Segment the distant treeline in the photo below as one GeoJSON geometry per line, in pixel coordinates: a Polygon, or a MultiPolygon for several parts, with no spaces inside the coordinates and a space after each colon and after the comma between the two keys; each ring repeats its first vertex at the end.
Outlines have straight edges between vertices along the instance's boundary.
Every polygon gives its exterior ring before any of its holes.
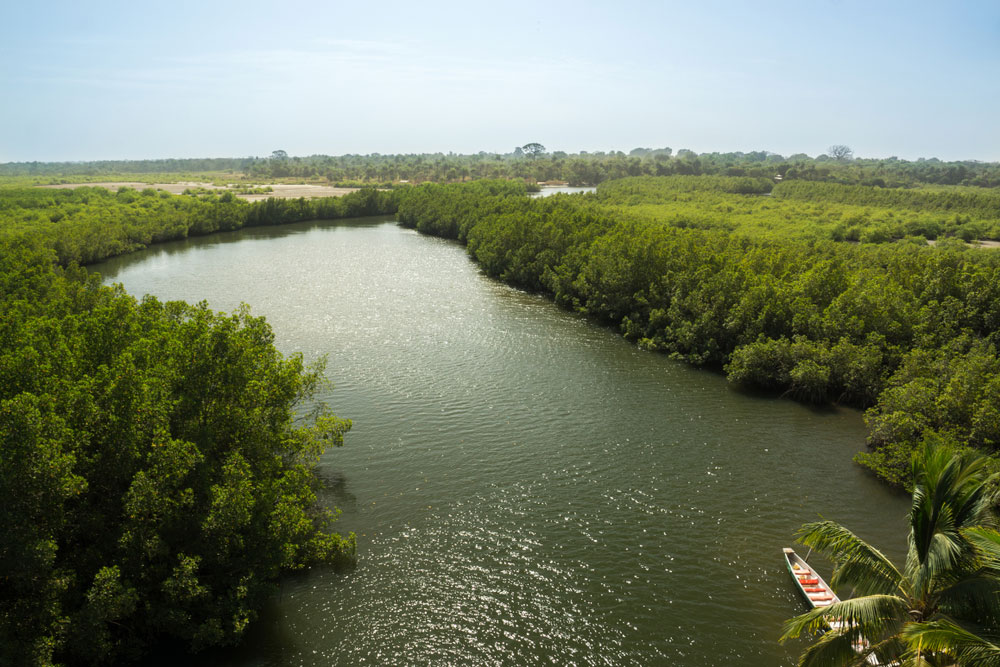
{"type": "Polygon", "coordinates": [[[635,148],[627,154],[619,151],[568,154],[562,151],[526,153],[518,149],[510,153],[379,155],[361,155],[290,157],[280,150],[269,157],[39,163],[0,163],[0,179],[42,183],[121,178],[169,174],[175,178],[184,175],[209,178],[221,176],[233,180],[293,179],[341,184],[377,184],[435,182],[454,182],[485,179],[520,179],[530,181],[563,181],[575,185],[592,185],[629,176],[712,175],[773,179],[777,174],[786,180],[824,181],[894,188],[928,184],[1000,187],[1000,164],[971,161],[944,162],[936,159],[909,161],[896,159],[838,159],[825,155],[812,158],[801,153],[787,157],[765,151],[699,154],[685,150],[635,148]]]}
{"type": "MultiPolygon", "coordinates": [[[[811,403],[834,401],[866,408],[872,451],[857,458],[893,483],[908,484],[910,452],[927,436],[996,453],[1000,440],[1000,364],[995,351],[1000,335],[1000,253],[970,249],[959,242],[934,247],[909,243],[853,244],[813,238],[735,233],[731,229],[682,227],[627,212],[634,189],[656,189],[656,183],[641,180],[603,187],[598,196],[557,196],[535,200],[524,198],[509,182],[419,186],[399,200],[399,221],[422,232],[460,240],[488,274],[527,289],[548,293],[561,304],[619,328],[628,339],[697,364],[724,369],[732,382],[782,392],[811,403]]],[[[665,178],[658,198],[684,199],[701,190],[730,191],[739,181],[711,179],[689,184],[665,178]]],[[[951,210],[976,212],[980,200],[957,193],[951,210]]],[[[869,189],[837,190],[838,201],[866,200],[869,189]]],[[[758,203],[771,199],[753,195],[740,195],[758,203]]]]}

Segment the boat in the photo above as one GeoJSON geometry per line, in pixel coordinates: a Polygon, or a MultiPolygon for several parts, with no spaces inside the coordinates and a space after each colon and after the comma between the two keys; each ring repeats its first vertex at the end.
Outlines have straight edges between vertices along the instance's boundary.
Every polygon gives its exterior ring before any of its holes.
{"type": "MultiPolygon", "coordinates": [[[[783,548],[787,568],[801,593],[813,608],[828,606],[840,600],[828,583],[802,558],[791,548],[783,548]]],[[[845,628],[845,621],[835,618],[827,618],[826,622],[830,630],[838,631],[845,628]]],[[[854,650],[859,653],[864,653],[868,651],[869,643],[862,638],[853,644],[854,650]]],[[[865,661],[871,665],[876,666],[880,664],[874,655],[868,654],[865,661]]]]}
{"type": "Polygon", "coordinates": [[[829,585],[825,581],[805,560],[797,555],[792,548],[784,548],[784,554],[788,570],[801,593],[813,608],[827,606],[840,600],[829,585]]]}

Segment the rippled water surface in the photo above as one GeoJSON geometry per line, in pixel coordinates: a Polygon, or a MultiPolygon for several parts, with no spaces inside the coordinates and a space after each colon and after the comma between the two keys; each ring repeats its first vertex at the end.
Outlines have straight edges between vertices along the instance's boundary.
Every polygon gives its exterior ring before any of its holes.
{"type": "Polygon", "coordinates": [[[338,528],[358,532],[359,563],[351,572],[314,571],[288,580],[240,649],[206,655],[205,664],[236,665],[427,664],[498,665],[770,665],[791,664],[801,644],[778,645],[781,621],[803,611],[780,557],[800,523],[822,516],[843,522],[896,558],[902,554],[907,499],[885,489],[849,460],[863,444],[864,427],[857,411],[815,411],[786,400],[749,396],[730,389],[724,378],[637,349],[607,329],[481,275],[460,246],[400,228],[386,219],[259,229],[166,245],[94,267],[135,294],[151,293],[163,299],[206,300],[215,309],[231,310],[244,301],[269,319],[281,350],[328,357],[327,374],[337,387],[323,398],[355,423],[344,448],[326,453],[320,474],[330,484],[323,500],[344,510],[338,528]]]}

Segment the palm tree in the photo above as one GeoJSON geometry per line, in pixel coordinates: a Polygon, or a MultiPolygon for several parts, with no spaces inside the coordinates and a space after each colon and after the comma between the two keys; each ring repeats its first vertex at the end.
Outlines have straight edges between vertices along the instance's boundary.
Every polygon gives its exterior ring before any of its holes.
{"type": "Polygon", "coordinates": [[[928,442],[912,464],[914,487],[906,565],[900,570],[886,556],[844,527],[830,520],[805,524],[797,534],[800,542],[829,556],[836,566],[830,582],[834,588],[853,588],[856,597],[815,609],[786,622],[782,640],[821,631],[834,619],[833,629],[820,637],[799,657],[801,666],[828,665],[1000,665],[1000,534],[995,529],[993,512],[995,476],[987,475],[987,459],[968,454],[954,455],[946,448],[928,442]]]}

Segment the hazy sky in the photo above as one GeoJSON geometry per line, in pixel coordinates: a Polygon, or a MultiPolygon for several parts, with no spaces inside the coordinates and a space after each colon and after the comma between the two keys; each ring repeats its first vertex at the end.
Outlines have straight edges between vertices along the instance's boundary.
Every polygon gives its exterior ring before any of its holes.
{"type": "Polygon", "coordinates": [[[267,155],[279,148],[293,155],[315,154],[509,151],[530,141],[569,152],[668,146],[706,151],[762,150],[816,155],[832,144],[849,144],[857,155],[1000,161],[1000,0],[962,1],[796,0],[792,2],[627,2],[416,2],[294,2],[134,2],[10,0],[0,15],[0,162],[267,155]]]}

